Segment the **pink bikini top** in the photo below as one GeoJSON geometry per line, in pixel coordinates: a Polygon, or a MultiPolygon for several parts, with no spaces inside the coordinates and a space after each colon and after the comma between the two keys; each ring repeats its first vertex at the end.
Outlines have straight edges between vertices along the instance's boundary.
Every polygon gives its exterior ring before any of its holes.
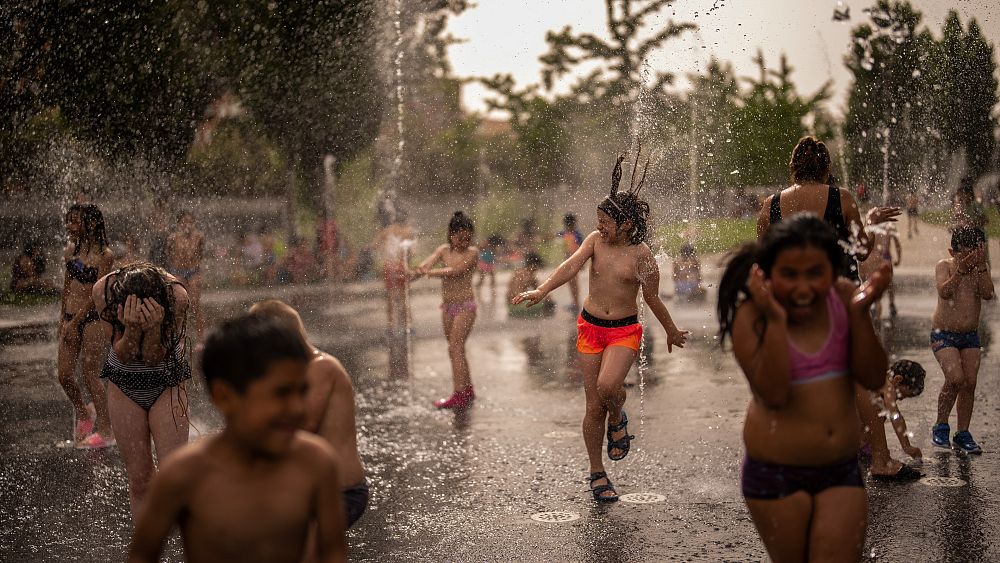
{"type": "Polygon", "coordinates": [[[799,350],[789,337],[789,360],[791,384],[796,385],[829,379],[846,375],[848,370],[849,335],[847,310],[832,287],[827,296],[827,308],[830,321],[830,330],[826,341],[820,350],[812,355],[799,350]]]}

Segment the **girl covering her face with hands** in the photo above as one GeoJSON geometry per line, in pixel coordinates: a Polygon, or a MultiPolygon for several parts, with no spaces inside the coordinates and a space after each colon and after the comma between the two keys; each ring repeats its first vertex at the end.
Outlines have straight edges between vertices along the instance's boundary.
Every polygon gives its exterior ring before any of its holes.
{"type": "Polygon", "coordinates": [[[189,424],[187,415],[185,381],[191,377],[191,367],[185,356],[184,335],[188,296],[184,286],[165,270],[147,263],[136,263],[112,272],[98,281],[94,288],[94,301],[102,319],[113,326],[113,343],[100,376],[109,381],[108,400],[112,423],[128,476],[131,508],[135,515],[155,470],[152,455],[152,444],[156,445],[157,457],[160,462],[188,440],[189,424]]]}

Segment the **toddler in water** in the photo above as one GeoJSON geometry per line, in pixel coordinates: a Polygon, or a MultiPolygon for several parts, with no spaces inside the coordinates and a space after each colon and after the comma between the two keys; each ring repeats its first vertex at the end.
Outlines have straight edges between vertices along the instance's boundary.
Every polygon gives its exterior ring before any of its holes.
{"type": "Polygon", "coordinates": [[[958,227],[952,232],[950,253],[951,257],[940,261],[936,266],[937,304],[933,317],[933,329],[930,336],[932,350],[944,373],[945,381],[939,394],[937,423],[932,429],[932,441],[935,446],[946,448],[953,446],[956,450],[978,455],[983,451],[973,438],[969,430],[974,404],[981,354],[981,345],[978,333],[982,300],[992,300],[995,294],[986,251],[986,236],[981,228],[967,225],[958,227]],[[957,404],[957,430],[949,443],[950,428],[948,421],[952,408],[957,404]]]}
{"type": "Polygon", "coordinates": [[[746,245],[731,258],[720,282],[718,309],[721,338],[731,337],[735,357],[753,391],[743,430],[746,454],[742,470],[742,490],[748,510],[773,561],[837,560],[856,561],[861,557],[866,527],[867,499],[856,453],[862,433],[855,403],[855,382],[872,391],[883,387],[888,362],[867,313],[872,302],[881,296],[888,280],[886,266],[859,287],[834,272],[841,256],[834,230],[813,214],[798,214],[773,225],[759,242],[746,245]]]}
{"type": "Polygon", "coordinates": [[[307,539],[314,536],[319,561],[346,561],[346,545],[338,459],[332,447],[322,438],[298,430],[307,420],[308,365],[314,356],[296,332],[253,314],[226,321],[207,336],[201,364],[212,401],[223,414],[226,426],[220,434],[200,440],[175,453],[163,466],[152,485],[145,508],[139,516],[128,559],[130,563],[157,561],[170,529],[178,525],[183,541],[186,561],[193,563],[222,561],[299,563],[306,553],[307,539]]]}
{"type": "Polygon", "coordinates": [[[473,222],[461,211],[456,211],[448,223],[448,243],[440,246],[412,272],[415,277],[438,277],[442,279],[442,320],[451,362],[453,381],[453,393],[448,397],[434,401],[434,407],[453,409],[460,411],[470,406],[475,397],[465,351],[465,344],[476,318],[477,307],[472,288],[472,277],[476,268],[479,251],[472,243],[474,232],[473,222]],[[431,268],[439,262],[443,267],[431,268]]]}
{"type": "MultiPolygon", "coordinates": [[[[512,301],[518,294],[534,289],[537,285],[536,273],[544,264],[542,259],[537,253],[529,252],[525,257],[524,266],[514,270],[508,286],[507,297],[508,302],[512,301]]],[[[555,303],[551,298],[545,298],[539,307],[530,307],[524,303],[516,305],[508,303],[508,316],[512,318],[535,318],[552,316],[555,311],[555,303]]]]}
{"type": "Polygon", "coordinates": [[[890,367],[886,378],[886,382],[878,396],[878,406],[891,423],[904,452],[916,460],[922,460],[922,450],[910,444],[909,435],[904,418],[898,407],[898,402],[903,399],[919,396],[923,391],[926,372],[919,363],[904,359],[893,363],[890,367]]]}
{"type": "Polygon", "coordinates": [[[272,321],[297,334],[312,355],[307,371],[308,390],[306,400],[307,409],[304,429],[322,436],[334,447],[341,462],[340,471],[343,484],[343,499],[347,516],[346,527],[350,528],[364,513],[369,499],[369,489],[358,450],[355,421],[355,408],[353,388],[349,375],[338,359],[315,348],[308,340],[304,326],[296,310],[280,300],[267,300],[251,306],[250,313],[272,321]]]}
{"type": "Polygon", "coordinates": [[[535,290],[522,292],[512,298],[512,305],[526,303],[530,306],[542,302],[546,295],[576,276],[585,263],[590,260],[589,292],[577,321],[577,345],[584,381],[586,408],[582,429],[590,463],[590,489],[595,500],[603,502],[616,501],[619,497],[605,471],[602,456],[603,428],[606,423],[607,453],[610,460],[619,461],[627,455],[633,436],[628,434],[628,419],[623,408],[626,398],[624,380],[637,355],[642,336],[642,326],[638,321],[637,297],[640,290],[650,310],[667,332],[669,352],[673,346],[683,347],[687,332],[676,327],[659,295],[659,270],[651,251],[646,244],[648,204],[637,196],[646,174],[635,187],[636,165],[628,191],[618,191],[624,155],[618,157],[612,176],[611,191],[597,207],[597,230],[589,234],[573,255],[565,261],[535,290]]]}

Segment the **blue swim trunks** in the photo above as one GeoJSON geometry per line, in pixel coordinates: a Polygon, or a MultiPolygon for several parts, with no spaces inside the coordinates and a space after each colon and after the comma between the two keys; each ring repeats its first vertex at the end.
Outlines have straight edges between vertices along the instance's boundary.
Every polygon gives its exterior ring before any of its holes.
{"type": "Polygon", "coordinates": [[[954,332],[935,329],[931,331],[930,338],[931,347],[934,352],[947,348],[955,348],[959,350],[970,348],[981,348],[981,342],[977,331],[963,332],[954,332]]]}

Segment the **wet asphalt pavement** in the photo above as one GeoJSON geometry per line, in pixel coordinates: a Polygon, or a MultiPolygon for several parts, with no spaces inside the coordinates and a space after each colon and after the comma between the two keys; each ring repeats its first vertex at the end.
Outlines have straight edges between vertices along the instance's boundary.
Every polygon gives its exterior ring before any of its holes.
{"type": "MultiPolygon", "coordinates": [[[[636,439],[626,460],[606,465],[619,493],[662,494],[662,503],[596,505],[586,488],[587,462],[579,428],[583,410],[583,392],[575,360],[575,326],[564,288],[555,293],[562,306],[554,318],[538,321],[508,320],[502,304],[484,302],[467,348],[478,399],[473,410],[461,416],[432,409],[430,401],[450,391],[450,372],[440,324],[437,285],[420,281],[413,294],[414,328],[411,376],[390,375],[384,327],[384,306],[374,284],[350,292],[322,287],[208,293],[205,302],[211,319],[235,313],[256,299],[275,294],[300,309],[316,345],[338,355],[353,376],[357,396],[359,439],[373,494],[369,510],[349,536],[352,560],[387,561],[409,558],[434,561],[739,561],[767,559],[740,496],[741,426],[749,391],[730,353],[718,350],[712,304],[690,305],[666,302],[678,324],[694,332],[688,347],[668,355],[663,329],[647,322],[646,364],[641,377],[630,374],[627,407],[636,439]],[[530,515],[548,511],[574,512],[580,518],[566,522],[536,522],[530,515]]],[[[0,313],[0,561],[121,561],[132,529],[124,473],[116,451],[85,452],[55,447],[70,434],[71,410],[55,379],[55,306],[0,313]]],[[[884,332],[889,353],[923,363],[929,374],[924,395],[901,402],[901,409],[927,459],[922,469],[930,476],[959,477],[966,483],[956,487],[868,482],[870,518],[866,555],[877,561],[1000,561],[998,538],[1000,364],[990,352],[1000,321],[995,305],[984,306],[984,354],[972,431],[987,453],[971,459],[929,445],[942,375],[927,345],[933,303],[929,276],[900,276],[899,317],[884,332]]],[[[202,433],[218,429],[220,422],[198,385],[192,385],[192,419],[202,433]]],[[[886,425],[893,455],[903,458],[890,426],[886,425]]],[[[181,560],[175,539],[168,550],[168,560],[181,560]]]]}

